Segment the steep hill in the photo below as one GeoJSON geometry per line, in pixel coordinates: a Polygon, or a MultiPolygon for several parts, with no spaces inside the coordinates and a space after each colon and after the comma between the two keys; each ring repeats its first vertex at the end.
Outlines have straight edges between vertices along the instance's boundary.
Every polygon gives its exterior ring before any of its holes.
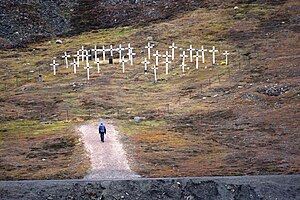
{"type": "MultiPolygon", "coordinates": [[[[299,134],[299,61],[300,57],[298,12],[300,4],[295,0],[283,1],[238,1],[233,3],[213,4],[177,14],[171,19],[149,24],[96,30],[62,38],[64,44],[54,44],[57,38],[30,45],[26,48],[0,51],[0,76],[1,80],[0,109],[0,176],[1,180],[76,178],[83,176],[89,166],[78,134],[74,128],[77,124],[89,119],[110,118],[124,135],[123,139],[133,170],[145,177],[225,175],[298,174],[300,169],[299,134]],[[63,60],[59,59],[65,51],[74,54],[82,45],[90,49],[96,45],[127,45],[129,42],[137,54],[134,66],[126,65],[126,73],[123,75],[120,64],[110,65],[106,63],[101,65],[101,74],[97,73],[94,64],[90,82],[86,80],[86,71],[82,68],[83,62],[76,75],[64,67],[63,60]],[[196,48],[217,46],[217,65],[210,64],[211,54],[206,53],[207,62],[197,70],[193,62],[187,62],[187,73],[182,73],[180,66],[181,62],[178,49],[169,75],[164,75],[164,65],[160,63],[158,83],[153,83],[153,72],[144,75],[142,62],[146,56],[145,49],[149,39],[162,54],[174,41],[178,47],[188,49],[190,44],[196,48]],[[53,76],[52,68],[49,66],[54,56],[60,64],[57,76],[53,76]],[[224,60],[222,53],[226,50],[230,52],[230,65],[221,65],[224,60]],[[38,71],[43,75],[44,82],[37,82],[38,71]],[[147,119],[138,123],[132,120],[137,116],[147,119]]],[[[88,20],[89,27],[98,27],[98,22],[88,20]]],[[[76,14],[79,21],[87,18],[76,14]]],[[[84,21],[77,26],[84,27],[84,21]]]]}

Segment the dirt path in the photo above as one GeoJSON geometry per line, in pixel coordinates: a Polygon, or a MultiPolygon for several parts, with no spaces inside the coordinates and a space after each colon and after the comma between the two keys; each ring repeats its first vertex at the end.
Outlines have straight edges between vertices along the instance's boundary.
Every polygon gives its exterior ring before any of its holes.
{"type": "Polygon", "coordinates": [[[81,131],[83,141],[87,150],[90,154],[92,168],[89,174],[84,178],[89,180],[94,179],[117,179],[138,178],[139,176],[130,170],[126,156],[121,143],[119,139],[119,134],[112,125],[105,122],[105,125],[107,129],[107,133],[105,136],[105,142],[101,143],[100,136],[98,133],[98,123],[90,123],[82,126],[78,129],[81,131]]]}

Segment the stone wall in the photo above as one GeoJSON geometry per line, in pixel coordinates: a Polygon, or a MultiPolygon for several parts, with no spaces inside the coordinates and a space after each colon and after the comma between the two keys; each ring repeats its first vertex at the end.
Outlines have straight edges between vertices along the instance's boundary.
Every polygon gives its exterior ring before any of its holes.
{"type": "Polygon", "coordinates": [[[99,199],[103,200],[122,199],[126,199],[131,200],[136,199],[140,200],[173,199],[198,200],[196,199],[207,200],[258,200],[262,199],[273,200],[277,199],[284,200],[300,200],[300,175],[292,176],[256,176],[234,177],[214,177],[192,178],[158,179],[113,180],[86,181],[84,180],[48,181],[34,181],[0,182],[0,199],[12,200],[13,199],[25,200],[52,199],[99,199]]]}

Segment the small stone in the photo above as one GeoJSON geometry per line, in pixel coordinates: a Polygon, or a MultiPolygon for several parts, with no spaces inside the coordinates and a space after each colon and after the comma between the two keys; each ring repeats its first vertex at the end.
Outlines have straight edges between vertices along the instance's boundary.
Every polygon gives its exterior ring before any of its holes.
{"type": "Polygon", "coordinates": [[[142,121],[147,119],[144,117],[140,117],[136,116],[135,118],[134,116],[134,120],[136,123],[140,123],[138,122],[142,121]]]}
{"type": "Polygon", "coordinates": [[[40,124],[44,124],[44,125],[48,124],[52,124],[52,122],[45,121],[41,121],[43,122],[40,122],[40,124]]]}
{"type": "Polygon", "coordinates": [[[56,40],[56,44],[63,44],[63,41],[61,40],[56,40]]]}

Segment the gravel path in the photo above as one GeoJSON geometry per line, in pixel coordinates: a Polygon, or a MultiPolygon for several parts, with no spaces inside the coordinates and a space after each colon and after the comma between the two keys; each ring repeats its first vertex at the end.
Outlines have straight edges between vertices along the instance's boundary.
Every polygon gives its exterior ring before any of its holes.
{"type": "Polygon", "coordinates": [[[139,176],[130,170],[126,156],[121,143],[119,139],[119,134],[111,124],[104,123],[108,132],[105,136],[105,142],[103,143],[101,142],[99,133],[98,132],[98,123],[89,123],[91,124],[82,125],[79,129],[82,134],[82,138],[86,148],[90,155],[91,163],[92,168],[90,172],[85,178],[89,180],[102,179],[123,179],[138,178],[139,176]]]}

